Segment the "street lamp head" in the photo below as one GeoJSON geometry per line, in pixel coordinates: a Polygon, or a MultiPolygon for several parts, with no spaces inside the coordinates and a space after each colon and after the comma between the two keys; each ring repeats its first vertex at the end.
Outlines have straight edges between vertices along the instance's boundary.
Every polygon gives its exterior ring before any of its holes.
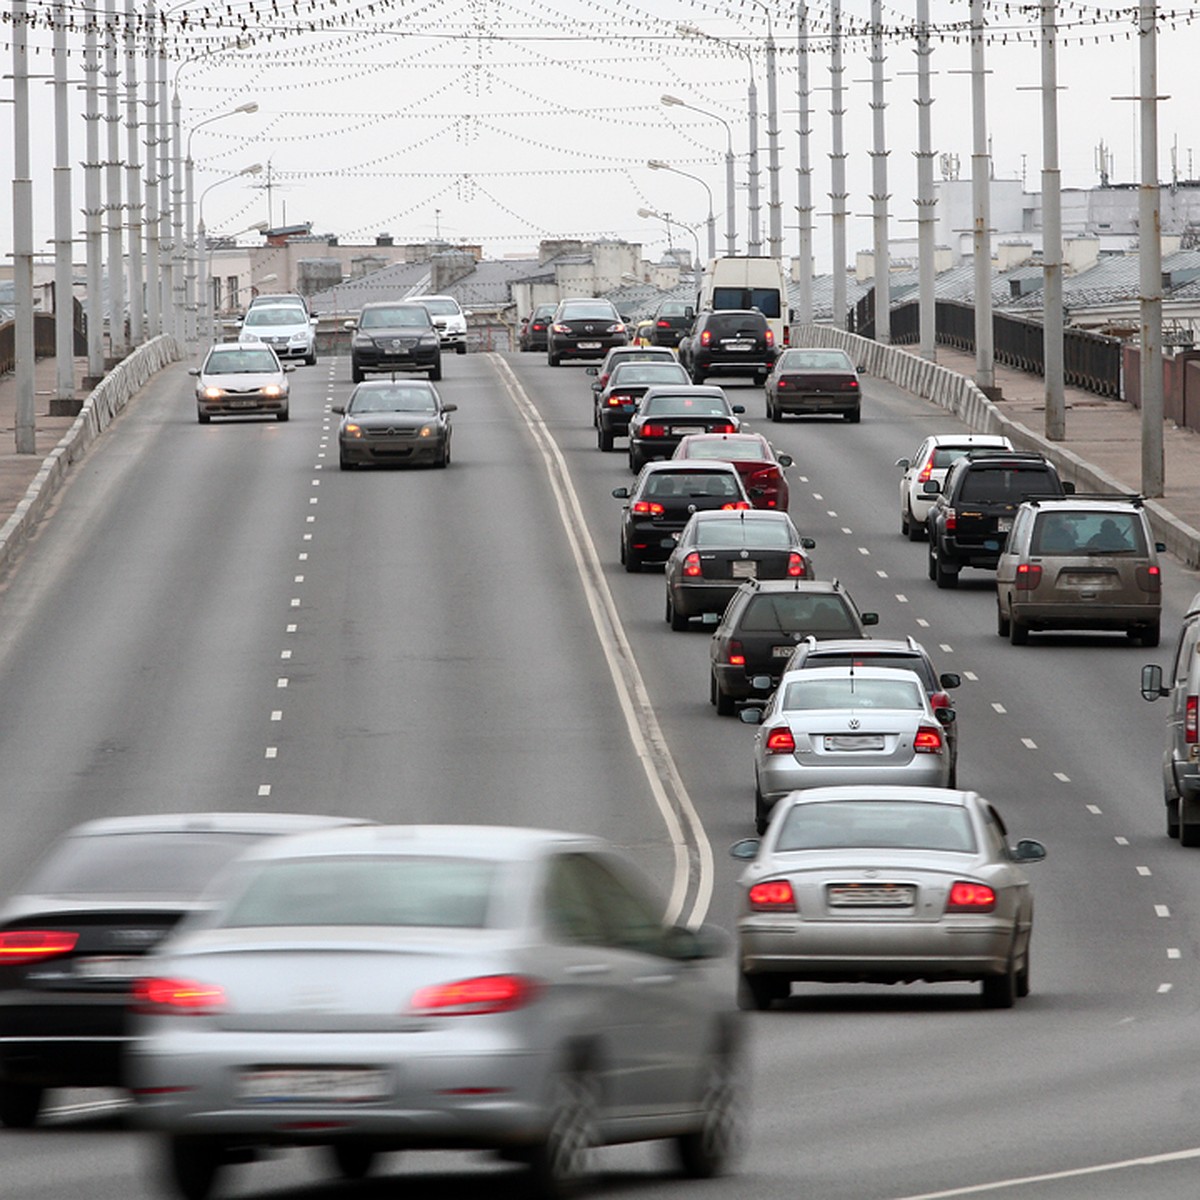
{"type": "Polygon", "coordinates": [[[653,170],[671,170],[670,165],[660,160],[651,159],[647,161],[647,167],[653,170]]]}
{"type": "Polygon", "coordinates": [[[263,232],[269,228],[269,223],[265,221],[260,221],[254,223],[248,227],[247,232],[263,232]]]}
{"type": "Polygon", "coordinates": [[[652,210],[643,207],[638,209],[637,212],[638,217],[642,219],[658,218],[658,214],[652,210]]]}
{"type": "Polygon", "coordinates": [[[681,23],[676,25],[676,31],[680,36],[688,37],[705,36],[702,30],[698,26],[691,24],[681,23]]]}
{"type": "Polygon", "coordinates": [[[660,98],[660,102],[665,106],[686,106],[686,103],[677,97],[669,94],[663,94],[660,98]]]}
{"type": "Polygon", "coordinates": [[[237,113],[253,113],[258,111],[259,106],[257,102],[248,102],[232,110],[237,113]]]}
{"type": "Polygon", "coordinates": [[[250,175],[256,175],[263,170],[263,165],[260,163],[256,163],[243,169],[237,173],[241,176],[250,175]]]}

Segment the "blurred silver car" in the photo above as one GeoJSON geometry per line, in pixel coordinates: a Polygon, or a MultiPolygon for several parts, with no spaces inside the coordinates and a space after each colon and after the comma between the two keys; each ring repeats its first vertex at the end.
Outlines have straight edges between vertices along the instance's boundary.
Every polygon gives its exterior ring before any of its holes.
{"type": "Polygon", "coordinates": [[[1004,822],[990,802],[971,791],[908,787],[841,786],[794,793],[779,804],[765,837],[735,843],[730,854],[750,862],[739,879],[740,907],[738,922],[739,1004],[760,1010],[789,995],[791,981],[898,983],[980,980],[983,1005],[1005,1009],[1029,992],[1033,898],[1021,864],[1045,858],[1043,844],[1027,838],[1010,847],[1004,822]]]}
{"type": "Polygon", "coordinates": [[[265,345],[242,345],[235,343],[220,343],[210,348],[201,367],[191,369],[188,373],[198,379],[195,388],[198,423],[210,423],[212,416],[272,414],[281,422],[289,419],[289,381],[287,376],[294,368],[282,365],[273,350],[265,345]]]}
{"type": "Polygon", "coordinates": [[[755,739],[755,821],[758,832],[763,833],[774,804],[796,789],[858,783],[948,787],[951,766],[944,726],[956,719],[953,708],[933,709],[921,681],[912,671],[893,668],[851,666],[814,668],[786,672],[764,710],[748,706],[739,714],[744,722],[761,725],[755,739]]]}
{"type": "Polygon", "coordinates": [[[625,860],[597,839],[547,831],[473,826],[404,826],[296,838],[242,858],[211,917],[180,929],[134,985],[140,1038],[129,1067],[143,1123],[166,1134],[169,1178],[187,1200],[206,1197],[223,1165],[265,1146],[324,1145],[344,1177],[363,1177],[380,1152],[409,1148],[484,1148],[527,1164],[537,1194],[565,1195],[585,1176],[592,1145],[671,1137],[684,1172],[699,1178],[724,1168],[739,1141],[739,1031],[735,1009],[725,998],[724,935],[664,925],[658,905],[625,860]]]}

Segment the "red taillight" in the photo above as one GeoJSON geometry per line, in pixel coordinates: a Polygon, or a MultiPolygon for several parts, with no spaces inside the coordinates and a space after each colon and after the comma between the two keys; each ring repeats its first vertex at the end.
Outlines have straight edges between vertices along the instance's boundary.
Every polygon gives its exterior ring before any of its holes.
{"type": "Polygon", "coordinates": [[[963,881],[957,881],[951,886],[946,907],[946,912],[986,912],[995,909],[996,895],[993,889],[986,884],[963,881]]]}
{"type": "Polygon", "coordinates": [[[657,502],[637,501],[631,507],[632,513],[636,515],[661,515],[665,512],[663,506],[657,502]]]}
{"type": "Polygon", "coordinates": [[[665,319],[659,319],[656,323],[656,327],[660,329],[670,329],[670,322],[665,319]]]}
{"type": "Polygon", "coordinates": [[[1042,576],[1042,568],[1040,564],[1019,563],[1016,568],[1015,583],[1017,590],[1032,591],[1039,586],[1042,576]]]}
{"type": "Polygon", "coordinates": [[[744,648],[738,640],[730,641],[728,655],[728,663],[732,666],[745,666],[745,661],[744,648]]]}
{"type": "Polygon", "coordinates": [[[702,575],[702,570],[699,553],[694,551],[686,556],[683,562],[683,574],[690,577],[698,577],[702,575]]]}
{"type": "Polygon", "coordinates": [[[951,702],[947,693],[943,692],[938,692],[930,695],[930,705],[935,711],[940,708],[947,708],[951,707],[951,702]]]}
{"type": "Polygon", "coordinates": [[[765,331],[766,344],[769,348],[774,346],[775,342],[774,334],[772,329],[768,328],[765,331]]]}
{"type": "Polygon", "coordinates": [[[766,752],[773,754],[795,753],[795,742],[790,728],[784,726],[775,728],[768,732],[765,745],[766,752]]]}
{"type": "Polygon", "coordinates": [[[712,342],[712,335],[711,331],[706,329],[702,331],[700,341],[702,346],[709,346],[712,342]]]}
{"type": "Polygon", "coordinates": [[[532,327],[534,331],[540,331],[545,329],[546,327],[543,323],[539,322],[535,322],[532,327]]]}
{"type": "Polygon", "coordinates": [[[932,453],[916,479],[921,483],[925,483],[931,479],[934,461],[932,453]]]}
{"type": "Polygon", "coordinates": [[[806,574],[806,565],[803,556],[796,552],[790,552],[789,557],[787,572],[788,577],[797,578],[804,578],[806,574]]]}
{"type": "Polygon", "coordinates": [[[559,323],[561,324],[553,324],[550,328],[555,332],[562,334],[568,334],[572,331],[569,326],[559,323]]]}
{"type": "Polygon", "coordinates": [[[662,437],[666,436],[666,426],[661,424],[647,423],[641,427],[640,436],[645,437],[662,437]]]}
{"type": "Polygon", "coordinates": [[[748,484],[755,486],[772,486],[776,484],[779,478],[779,469],[774,466],[768,466],[751,472],[748,477],[748,484]]]}
{"type": "Polygon", "coordinates": [[[709,432],[716,434],[730,434],[736,432],[736,427],[729,422],[724,424],[714,424],[709,432]]]}
{"type": "Polygon", "coordinates": [[[777,390],[785,390],[790,386],[785,378],[780,378],[777,382],[777,390]]]}
{"type": "Polygon", "coordinates": [[[1198,740],[1198,709],[1200,709],[1200,698],[1194,695],[1190,695],[1186,698],[1185,717],[1185,742],[1189,744],[1196,744],[1198,740]]]}
{"type": "Polygon", "coordinates": [[[614,407],[632,403],[632,397],[627,395],[617,394],[612,394],[607,399],[607,404],[614,407]]]}
{"type": "Polygon", "coordinates": [[[218,1011],[225,1007],[226,997],[222,988],[216,985],[204,984],[193,980],[163,977],[148,977],[134,980],[132,987],[132,1003],[135,1009],[143,1013],[172,1012],[201,1015],[218,1011]]]}
{"type": "Polygon", "coordinates": [[[721,505],[722,510],[749,510],[753,506],[747,501],[737,501],[721,505]]]}
{"type": "Polygon", "coordinates": [[[921,753],[941,753],[943,746],[943,738],[940,729],[934,727],[922,726],[918,730],[914,738],[914,751],[921,753]]]}
{"type": "Polygon", "coordinates": [[[1154,565],[1146,567],[1137,567],[1135,573],[1136,582],[1141,590],[1153,594],[1161,592],[1161,575],[1160,568],[1154,565]]]}
{"type": "Polygon", "coordinates": [[[70,952],[76,945],[79,936],[76,932],[36,930],[19,930],[0,934],[0,966],[24,965],[33,962],[37,962],[70,952]]]}
{"type": "Polygon", "coordinates": [[[608,327],[607,332],[612,334],[623,333],[627,330],[623,323],[614,323],[608,327]]]}
{"type": "Polygon", "coordinates": [[[951,533],[956,531],[957,520],[956,511],[952,508],[946,508],[944,516],[944,528],[946,532],[951,533]]]}
{"type": "Polygon", "coordinates": [[[843,382],[843,390],[857,390],[859,386],[858,379],[852,379],[843,382]]]}
{"type": "Polygon", "coordinates": [[[511,1011],[530,1003],[540,991],[535,981],[521,975],[493,975],[455,981],[419,989],[412,997],[409,1008],[412,1013],[437,1016],[480,1015],[511,1011]]]}
{"type": "Polygon", "coordinates": [[[751,886],[748,893],[750,907],[756,911],[796,911],[795,895],[790,882],[786,880],[771,880],[757,883],[751,886]]]}

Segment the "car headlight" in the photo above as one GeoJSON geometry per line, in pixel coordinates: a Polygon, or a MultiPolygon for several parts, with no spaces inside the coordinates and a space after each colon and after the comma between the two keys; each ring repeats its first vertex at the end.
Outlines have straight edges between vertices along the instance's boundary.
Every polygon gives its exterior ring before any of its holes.
{"type": "Polygon", "coordinates": [[[204,399],[213,400],[217,400],[221,398],[225,395],[224,389],[210,385],[204,387],[201,393],[204,399]]]}
{"type": "Polygon", "coordinates": [[[281,386],[277,384],[273,384],[263,387],[262,392],[263,395],[270,398],[277,398],[285,395],[285,389],[281,386]]]}
{"type": "Polygon", "coordinates": [[[437,435],[438,431],[437,426],[433,425],[425,425],[420,430],[418,436],[422,438],[429,438],[437,435]]]}
{"type": "Polygon", "coordinates": [[[347,422],[342,427],[341,433],[346,437],[361,438],[363,434],[362,428],[356,423],[352,422],[347,422]]]}
{"type": "Polygon", "coordinates": [[[439,343],[439,336],[435,333],[431,334],[422,335],[420,339],[420,344],[425,345],[435,345],[439,343]]]}
{"type": "Polygon", "coordinates": [[[366,349],[374,346],[373,338],[366,336],[362,336],[356,335],[351,342],[353,347],[366,349]]]}
{"type": "Polygon", "coordinates": [[[261,338],[257,333],[250,331],[244,331],[239,334],[239,344],[256,344],[260,342],[261,338]]]}
{"type": "Polygon", "coordinates": [[[294,344],[307,344],[310,335],[303,332],[299,332],[291,335],[290,342],[294,344]]]}

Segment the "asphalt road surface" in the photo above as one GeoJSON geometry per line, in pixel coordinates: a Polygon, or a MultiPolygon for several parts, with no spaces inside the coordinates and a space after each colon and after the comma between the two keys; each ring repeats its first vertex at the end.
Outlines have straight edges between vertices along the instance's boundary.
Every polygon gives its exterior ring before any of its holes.
{"type": "MultiPolygon", "coordinates": [[[[349,362],[329,359],[294,373],[291,422],[249,420],[198,426],[183,366],[164,372],[100,441],[0,593],[0,740],[4,803],[0,891],[12,891],[29,860],[63,829],[92,816],[159,810],[254,809],[351,813],[388,821],[480,821],[576,828],[623,844],[658,883],[671,914],[732,927],[734,864],[726,846],[752,831],[751,728],[716,715],[708,703],[707,631],[670,632],[660,570],[628,576],[617,563],[619,503],[609,492],[629,480],[624,453],[600,454],[590,422],[590,382],[580,365],[551,370],[540,355],[449,357],[441,394],[458,405],[450,469],[339,472],[331,404],[349,395],[349,362]]],[[[1197,576],[1168,561],[1163,649],[1147,652],[1118,635],[1038,636],[1019,649],[996,637],[991,575],[965,570],[958,591],[938,591],[925,575],[925,548],[899,536],[896,459],[955,419],[887,385],[867,381],[862,425],[819,419],[769,426],[760,388],[729,382],[753,424],[791,455],[792,517],[816,541],[817,574],[842,579],[862,608],[880,612],[879,636],[917,636],[942,670],[959,671],[960,782],[997,802],[1014,836],[1040,837],[1050,858],[1031,870],[1037,903],[1030,998],[1007,1013],[981,1010],[976,986],[800,987],[788,1008],[748,1017],[753,1057],[750,1148],[738,1175],[698,1186],[667,1176],[660,1147],[615,1148],[601,1152],[599,1193],[635,1197],[873,1200],[965,1195],[1033,1200],[1174,1199],[1197,1192],[1200,914],[1193,900],[1200,856],[1166,840],[1158,770],[1165,708],[1139,698],[1141,663],[1164,662],[1197,576]]],[[[59,1092],[43,1129],[0,1133],[0,1194],[19,1200],[134,1200],[158,1195],[153,1143],[130,1128],[119,1096],[59,1092]]],[[[354,1186],[331,1183],[316,1154],[292,1152],[231,1172],[225,1195],[263,1198],[519,1196],[520,1173],[478,1154],[413,1154],[387,1159],[382,1177],[354,1186]]]]}

